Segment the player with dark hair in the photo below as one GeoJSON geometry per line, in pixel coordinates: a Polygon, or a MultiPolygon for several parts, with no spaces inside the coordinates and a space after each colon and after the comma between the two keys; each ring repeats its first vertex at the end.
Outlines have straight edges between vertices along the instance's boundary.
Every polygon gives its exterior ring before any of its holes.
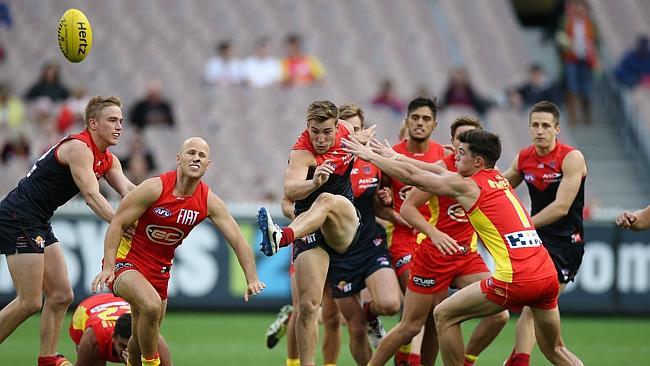
{"type": "MultiPolygon", "coordinates": [[[[556,267],[560,284],[560,292],[575,278],[584,254],[584,234],[583,221],[584,193],[587,168],[583,154],[578,150],[557,140],[560,129],[560,111],[556,105],[547,101],[542,101],[533,106],[529,115],[529,130],[533,144],[521,150],[510,167],[503,175],[514,189],[524,180],[527,185],[531,201],[531,219],[543,244],[548,251],[556,267]]],[[[524,307],[516,328],[515,346],[505,366],[527,366],[535,343],[534,328],[532,313],[528,307],[524,307]]]]}
{"type": "Polygon", "coordinates": [[[62,355],[56,354],[57,343],[65,312],[74,298],[61,246],[53,233],[50,222],[55,210],[79,193],[96,215],[108,222],[112,220],[114,211],[110,204],[100,192],[98,180],[103,177],[122,197],[135,186],[124,175],[119,160],[114,158],[107,147],[116,145],[122,132],[122,104],[118,97],[95,97],[90,99],[85,110],[85,128],[83,132],[66,137],[42,155],[22,180],[0,203],[0,253],[6,255],[7,264],[16,292],[16,298],[0,311],[0,344],[31,315],[42,309],[40,332],[41,340],[38,362],[38,366],[61,366],[70,364],[62,355]]]}
{"type": "Polygon", "coordinates": [[[131,304],[133,317],[133,332],[128,346],[130,364],[137,364],[141,361],[143,366],[158,366],[161,360],[158,352],[157,341],[161,324],[166,312],[168,284],[175,250],[189,234],[193,228],[207,218],[220,230],[234,251],[243,270],[247,283],[244,299],[260,293],[266,285],[258,280],[253,253],[234,219],[229,212],[225,204],[201,179],[210,164],[208,144],[202,138],[194,137],[184,141],[176,157],[177,169],[144,181],[123,199],[106,233],[104,248],[104,261],[102,271],[93,279],[92,288],[95,292],[105,284],[116,294],[131,304]],[[136,222],[135,233],[131,240],[123,239],[124,230],[136,222]]]}
{"type": "MultiPolygon", "coordinates": [[[[77,352],[76,366],[104,366],[107,362],[126,363],[128,355],[127,347],[132,331],[131,307],[125,300],[112,294],[96,294],[87,298],[80,303],[74,313],[70,324],[69,331],[70,336],[75,345],[77,352]]],[[[158,346],[161,357],[161,366],[171,366],[171,359],[167,345],[163,338],[159,335],[158,346]]]]}
{"type": "MultiPolygon", "coordinates": [[[[443,361],[445,365],[463,365],[464,348],[460,325],[465,320],[495,314],[507,309],[530,306],[536,326],[535,334],[542,353],[555,365],[582,365],[581,361],[566,348],[561,337],[559,312],[557,302],[560,286],[554,264],[536,232],[530,216],[504,177],[493,168],[501,153],[501,144],[498,136],[486,131],[470,130],[458,136],[461,144],[456,155],[457,174],[441,168],[436,172],[425,171],[407,162],[402,162],[384,157],[356,141],[345,141],[345,150],[376,165],[388,174],[426,192],[455,198],[465,211],[471,224],[495,261],[496,269],[492,276],[464,287],[435,307],[434,316],[443,361]]],[[[439,249],[450,256],[462,250],[456,243],[445,241],[439,243],[439,249]]]]}

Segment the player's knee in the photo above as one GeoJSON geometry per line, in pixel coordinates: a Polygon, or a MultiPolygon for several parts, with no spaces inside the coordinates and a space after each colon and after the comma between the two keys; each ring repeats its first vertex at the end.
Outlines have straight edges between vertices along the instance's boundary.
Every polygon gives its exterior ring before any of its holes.
{"type": "Polygon", "coordinates": [[[47,306],[52,306],[58,308],[65,308],[67,309],[74,299],[74,295],[72,289],[68,287],[69,288],[58,290],[52,293],[47,295],[46,302],[47,306]]]}
{"type": "Polygon", "coordinates": [[[340,316],[338,312],[334,314],[330,313],[323,313],[322,316],[322,322],[324,326],[325,327],[331,329],[336,329],[340,327],[341,325],[341,321],[340,316]]]}
{"type": "Polygon", "coordinates": [[[20,309],[27,315],[32,315],[40,311],[42,307],[42,299],[39,297],[33,297],[31,298],[19,298],[20,309]]]}
{"type": "Polygon", "coordinates": [[[423,320],[422,322],[411,322],[403,323],[400,328],[401,328],[401,333],[403,334],[404,338],[409,339],[414,337],[419,333],[422,328],[424,324],[423,320]]]}
{"type": "Polygon", "coordinates": [[[320,206],[325,206],[329,208],[330,208],[334,207],[337,203],[337,196],[334,195],[330,193],[321,193],[317,198],[314,203],[314,204],[318,204],[320,206]]]}
{"type": "Polygon", "coordinates": [[[313,317],[317,316],[320,305],[319,302],[314,299],[305,298],[299,300],[299,307],[300,315],[306,317],[313,317]]]}
{"type": "Polygon", "coordinates": [[[147,298],[139,301],[138,308],[140,313],[140,317],[144,317],[157,320],[160,316],[161,312],[161,306],[162,306],[160,298],[147,298]]]}
{"type": "Polygon", "coordinates": [[[433,313],[436,326],[436,327],[440,327],[441,326],[446,325],[450,318],[450,314],[444,306],[438,305],[434,308],[434,309],[433,313]]]}
{"type": "Polygon", "coordinates": [[[485,319],[489,319],[491,327],[502,327],[506,325],[508,323],[509,319],[509,312],[507,311],[503,311],[501,312],[493,315],[485,319]]]}
{"type": "Polygon", "coordinates": [[[348,322],[348,330],[350,337],[359,340],[357,339],[362,339],[363,337],[367,337],[367,326],[365,321],[351,321],[353,322],[348,322]]]}
{"type": "Polygon", "coordinates": [[[385,315],[389,316],[394,315],[400,310],[400,305],[399,297],[395,299],[387,299],[375,302],[374,303],[374,309],[378,315],[385,315]]]}

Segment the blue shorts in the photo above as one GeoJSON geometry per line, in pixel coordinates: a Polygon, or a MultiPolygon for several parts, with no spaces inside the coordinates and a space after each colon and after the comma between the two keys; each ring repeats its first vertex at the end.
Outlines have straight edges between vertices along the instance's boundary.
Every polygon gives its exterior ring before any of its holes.
{"type": "Polygon", "coordinates": [[[44,253],[45,247],[59,241],[55,236],[49,222],[39,222],[35,220],[31,220],[14,211],[4,208],[0,208],[0,254],[9,255],[19,253],[44,253]]]}

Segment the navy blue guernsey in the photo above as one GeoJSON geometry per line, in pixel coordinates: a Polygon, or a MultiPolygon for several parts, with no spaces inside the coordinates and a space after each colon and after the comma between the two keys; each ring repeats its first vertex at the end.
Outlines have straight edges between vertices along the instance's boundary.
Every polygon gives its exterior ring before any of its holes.
{"type": "MultiPolygon", "coordinates": [[[[341,139],[348,136],[350,133],[346,127],[339,123],[337,126],[337,131],[334,144],[325,154],[318,154],[313,147],[310,140],[309,134],[306,130],[301,134],[292,150],[305,150],[310,152],[314,155],[317,165],[321,164],[326,160],[330,160],[334,171],[323,185],[311,193],[306,198],[295,201],[294,211],[296,215],[308,210],[321,193],[329,193],[344,196],[352,202],[354,202],[352,186],[350,180],[350,173],[352,169],[352,155],[342,150],[341,139]]],[[[306,180],[312,180],[316,165],[309,168],[306,180]]]]}
{"type": "MultiPolygon", "coordinates": [[[[562,171],[562,165],[566,155],[574,148],[557,142],[556,147],[548,154],[540,157],[533,146],[521,150],[519,154],[518,167],[521,174],[528,187],[531,200],[531,216],[535,215],[549,205],[556,199],[557,191],[563,176],[562,171]]],[[[570,238],[572,242],[583,242],[584,236],[583,220],[585,175],[582,179],[578,192],[568,211],[567,215],[550,224],[536,228],[539,234],[557,237],[570,238]]]]}
{"type": "Polygon", "coordinates": [[[100,152],[88,132],[85,131],[79,134],[68,136],[51,148],[37,161],[24,178],[20,180],[16,188],[11,191],[0,204],[2,208],[15,212],[26,218],[38,220],[44,222],[49,221],[55,210],[80,192],[73,178],[69,166],[62,164],[57,157],[57,149],[64,142],[74,139],[80,140],[87,144],[94,154],[94,161],[93,170],[98,180],[105,175],[112,165],[113,157],[110,151],[100,152]]]}

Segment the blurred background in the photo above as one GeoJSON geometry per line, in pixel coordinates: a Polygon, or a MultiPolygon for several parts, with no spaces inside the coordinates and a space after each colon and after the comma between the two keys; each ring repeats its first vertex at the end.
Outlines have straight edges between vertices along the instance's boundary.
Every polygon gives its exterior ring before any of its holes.
{"type": "MultiPolygon", "coordinates": [[[[329,99],[338,104],[353,102],[361,104],[370,125],[376,123],[379,136],[396,143],[408,101],[417,96],[438,97],[438,128],[432,137],[443,144],[449,140],[449,123],[460,114],[474,114],[503,139],[503,154],[497,165],[507,168],[520,148],[531,144],[527,128],[529,106],[545,98],[562,106],[561,139],[583,151],[589,168],[586,196],[586,252],[580,274],[560,302],[563,313],[650,315],[650,235],[617,230],[612,218],[624,209],[639,209],[649,204],[650,150],[650,2],[645,0],[537,0],[312,0],[302,1],[280,0],[152,0],[70,1],[0,0],[0,198],[7,194],[41,154],[67,134],[82,129],[84,104],[93,95],[118,95],[124,102],[125,129],[113,152],[120,158],[127,175],[135,182],[175,167],[176,148],[184,138],[199,135],[212,145],[212,164],[204,180],[227,202],[255,250],[260,239],[252,219],[261,203],[277,211],[289,149],[304,127],[306,106],[315,99],[329,99]],[[92,23],[94,42],[88,58],[79,64],[67,63],[58,48],[55,29],[64,10],[74,7],[83,11],[92,23]],[[595,46],[577,52],[568,47],[567,24],[578,13],[586,13],[594,27],[587,35],[595,46]],[[571,72],[585,76],[579,86],[566,81],[571,72]]],[[[171,286],[169,308],[192,310],[272,310],[289,301],[288,254],[257,258],[260,276],[269,286],[261,297],[244,306],[240,297],[246,285],[222,236],[209,226],[199,226],[178,250],[171,286]]],[[[52,223],[65,251],[77,303],[88,294],[91,279],[99,270],[105,224],[99,221],[79,198],[59,210],[52,223]]],[[[0,260],[0,305],[13,299],[13,290],[3,256],[0,260]]],[[[519,193],[527,201],[525,187],[519,193]]]]}

